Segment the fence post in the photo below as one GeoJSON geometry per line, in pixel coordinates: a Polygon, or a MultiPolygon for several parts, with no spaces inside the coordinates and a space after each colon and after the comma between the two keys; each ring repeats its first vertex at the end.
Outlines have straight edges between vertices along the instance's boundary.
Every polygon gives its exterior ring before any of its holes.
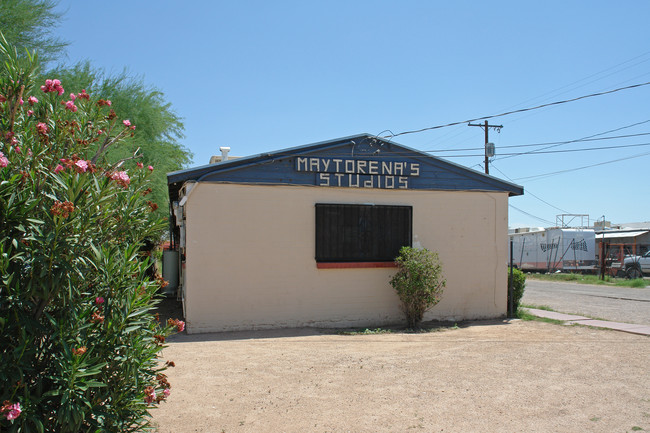
{"type": "Polygon", "coordinates": [[[508,317],[514,317],[514,312],[513,285],[513,241],[511,238],[510,243],[510,271],[508,289],[508,317]]]}
{"type": "Polygon", "coordinates": [[[600,280],[604,280],[605,272],[605,248],[604,239],[603,239],[600,244],[600,280]]]}

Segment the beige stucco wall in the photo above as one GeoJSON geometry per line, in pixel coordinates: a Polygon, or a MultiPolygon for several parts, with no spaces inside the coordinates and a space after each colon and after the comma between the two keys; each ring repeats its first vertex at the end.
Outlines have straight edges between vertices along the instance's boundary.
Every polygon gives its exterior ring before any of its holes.
{"type": "Polygon", "coordinates": [[[388,282],[395,268],[347,269],[317,269],[315,259],[315,203],[366,203],[413,206],[413,241],[439,253],[447,283],[441,302],[426,315],[424,319],[455,320],[500,317],[506,314],[507,268],[507,193],[392,190],[291,186],[253,186],[226,184],[201,183],[195,186],[185,205],[186,220],[185,310],[189,333],[233,330],[312,326],[325,327],[378,326],[403,322],[398,299],[388,282]]]}

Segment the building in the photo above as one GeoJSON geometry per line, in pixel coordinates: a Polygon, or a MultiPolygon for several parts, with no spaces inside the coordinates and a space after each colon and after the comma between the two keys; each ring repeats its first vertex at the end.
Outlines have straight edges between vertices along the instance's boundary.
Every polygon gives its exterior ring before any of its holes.
{"type": "Polygon", "coordinates": [[[650,250],[650,223],[647,222],[643,223],[626,223],[614,225],[614,228],[602,228],[596,229],[595,239],[596,241],[596,254],[598,263],[601,263],[601,253],[604,253],[604,262],[605,272],[610,275],[620,277],[624,277],[628,275],[624,260],[629,256],[643,255],[650,250]]]}
{"type": "Polygon", "coordinates": [[[425,247],[439,253],[447,283],[441,302],[425,316],[425,320],[456,320],[503,317],[506,313],[507,269],[508,197],[522,194],[524,188],[377,137],[364,134],[213,164],[167,174],[172,208],[172,247],[180,252],[180,290],[189,333],[288,327],[361,327],[403,323],[403,315],[389,279],[395,271],[393,259],[402,245],[425,247]]]}

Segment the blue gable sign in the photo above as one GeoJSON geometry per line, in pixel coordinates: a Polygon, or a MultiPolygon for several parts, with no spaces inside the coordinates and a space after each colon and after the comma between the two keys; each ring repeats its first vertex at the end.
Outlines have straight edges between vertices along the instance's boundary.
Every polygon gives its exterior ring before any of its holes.
{"type": "Polygon", "coordinates": [[[396,189],[394,188],[409,189],[409,178],[420,176],[420,163],[377,157],[366,159],[360,157],[354,158],[320,157],[304,157],[296,156],[295,161],[295,168],[297,172],[311,172],[316,173],[316,186],[356,187],[396,189]]]}
{"type": "Polygon", "coordinates": [[[364,134],[249,157],[233,159],[223,162],[167,174],[171,201],[177,200],[178,189],[187,181],[206,182],[222,182],[246,184],[287,185],[305,185],[321,187],[398,189],[496,191],[507,192],[511,195],[523,195],[523,188],[519,186],[375,136],[364,134]]]}

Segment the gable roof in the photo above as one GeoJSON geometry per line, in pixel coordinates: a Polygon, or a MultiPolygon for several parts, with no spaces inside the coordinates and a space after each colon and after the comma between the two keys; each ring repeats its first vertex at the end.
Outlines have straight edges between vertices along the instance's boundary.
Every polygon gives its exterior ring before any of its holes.
{"type": "Polygon", "coordinates": [[[170,199],[177,202],[179,190],[185,182],[222,182],[248,184],[287,185],[320,185],[327,180],[327,186],[363,186],[363,182],[376,187],[398,187],[396,181],[408,182],[408,189],[448,190],[453,191],[492,191],[507,192],[510,196],[523,195],[523,187],[485,174],[370,134],[360,134],[262,154],[234,159],[175,172],[167,173],[170,199]],[[350,184],[340,184],[349,180],[350,184]]]}

